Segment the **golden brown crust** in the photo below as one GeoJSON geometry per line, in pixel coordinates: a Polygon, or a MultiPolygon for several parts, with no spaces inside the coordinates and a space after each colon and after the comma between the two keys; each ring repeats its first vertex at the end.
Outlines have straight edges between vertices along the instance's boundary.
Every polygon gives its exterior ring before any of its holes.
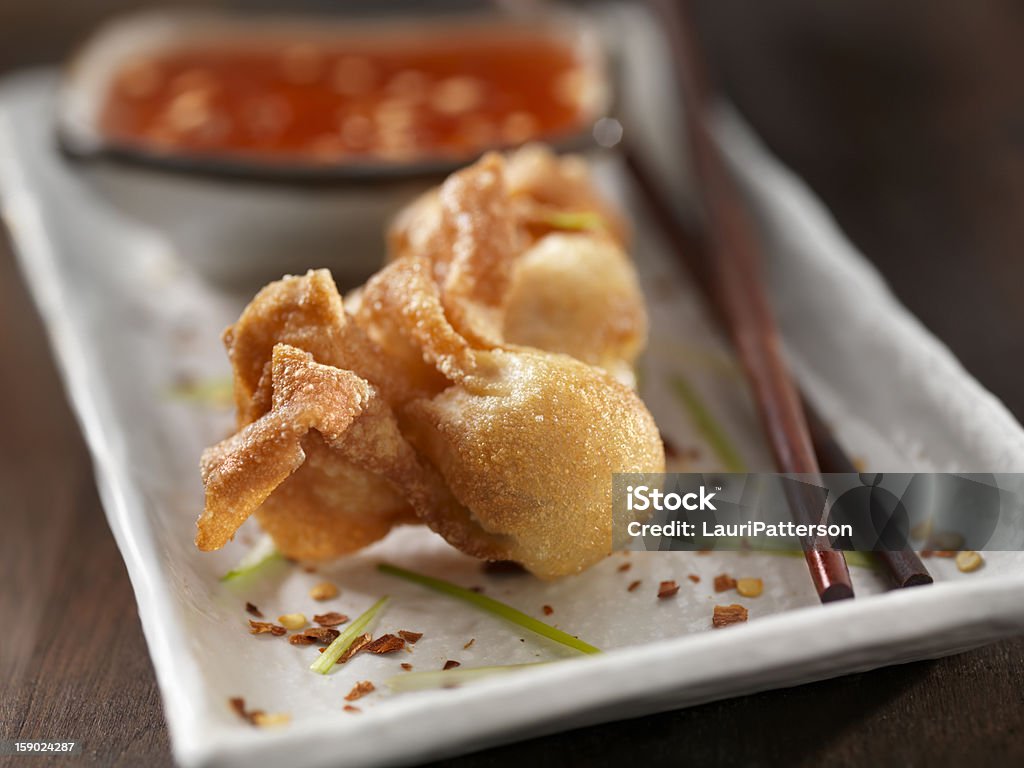
{"type": "Polygon", "coordinates": [[[503,323],[503,334],[506,342],[565,354],[607,370],[623,382],[632,385],[634,381],[633,366],[645,343],[647,335],[647,315],[636,275],[625,253],[612,241],[581,234],[552,233],[544,237],[520,257],[510,287],[503,323]]]}
{"type": "Polygon", "coordinates": [[[431,276],[439,285],[442,304],[452,326],[471,343],[491,345],[501,342],[501,321],[516,254],[523,247],[505,184],[503,157],[490,152],[475,164],[451,175],[435,194],[428,193],[399,216],[389,236],[393,254],[400,258],[412,257],[425,259],[430,266],[431,276]]]}
{"type": "Polygon", "coordinates": [[[520,219],[536,238],[560,228],[550,223],[550,213],[594,213],[604,222],[604,235],[611,238],[622,247],[628,247],[630,240],[630,227],[624,215],[609,201],[599,193],[592,179],[586,162],[579,156],[557,156],[548,148],[539,144],[529,144],[508,155],[506,174],[509,193],[520,219]]]}
{"type": "Polygon", "coordinates": [[[431,278],[429,261],[424,258],[409,257],[389,264],[368,281],[365,287],[357,318],[395,364],[418,382],[423,382],[423,389],[431,395],[441,391],[471,363],[472,350],[466,340],[453,329],[446,319],[440,300],[439,289],[431,278]]]}
{"type": "Polygon", "coordinates": [[[606,555],[611,547],[611,481],[613,472],[661,472],[664,467],[663,447],[654,421],[635,393],[601,370],[567,356],[507,345],[490,350],[474,348],[450,326],[425,260],[406,258],[390,264],[368,285],[367,294],[381,297],[371,304],[386,316],[394,334],[422,351],[423,358],[435,365],[452,385],[436,396],[412,400],[401,413],[404,432],[438,471],[459,504],[414,505],[419,515],[455,546],[480,558],[517,560],[539,576],[555,576],[579,571],[606,555]]]}
{"type": "Polygon", "coordinates": [[[345,461],[327,447],[316,432],[311,432],[302,443],[306,462],[275,490],[255,512],[261,527],[272,536],[279,550],[291,558],[313,561],[329,560],[357,550],[385,536],[395,524],[418,522],[404,498],[387,481],[345,461]]]}
{"type": "Polygon", "coordinates": [[[511,349],[491,352],[493,377],[470,379],[432,399],[416,401],[406,408],[407,431],[416,448],[436,467],[462,506],[472,511],[471,517],[429,515],[427,523],[447,538],[470,539],[470,531],[486,533],[489,553],[474,549],[470,554],[518,561],[535,574],[549,578],[577,572],[604,558],[611,550],[611,485],[613,472],[663,472],[663,451],[654,421],[633,392],[599,370],[565,356],[511,349]]]}
{"type": "Polygon", "coordinates": [[[633,269],[618,243],[624,235],[614,226],[601,233],[549,234],[535,241],[527,224],[531,212],[578,203],[600,208],[588,180],[571,163],[534,152],[507,163],[495,154],[450,178],[436,195],[420,200],[391,235],[394,248],[410,250],[383,269],[352,297],[349,316],[329,274],[323,270],[283,279],[260,292],[224,336],[234,370],[240,432],[204,453],[201,470],[208,497],[195,542],[202,550],[220,548],[253,512],[286,555],[319,561],[350,552],[384,536],[396,524],[422,520],[460,550],[488,560],[515,560],[545,579],[578,572],[605,556],[611,548],[611,484],[613,472],[663,472],[664,450],[654,421],[634,392],[607,373],[628,370],[643,344],[647,321],[633,269]]]}
{"type": "Polygon", "coordinates": [[[472,166],[452,175],[439,189],[420,198],[398,217],[389,237],[392,259],[424,258],[439,290],[442,306],[453,328],[473,346],[494,347],[503,342],[566,353],[610,371],[625,383],[633,384],[633,365],[647,338],[647,315],[634,268],[622,247],[628,235],[621,215],[597,193],[584,164],[577,158],[559,158],[543,147],[530,146],[504,157],[491,152],[472,166]],[[559,215],[594,214],[602,224],[595,230],[559,231],[559,215]]]}
{"type": "Polygon", "coordinates": [[[519,249],[526,248],[545,234],[562,229],[555,223],[558,214],[594,214],[604,225],[598,235],[613,240],[622,247],[628,246],[630,239],[629,225],[622,213],[597,191],[586,164],[581,158],[573,156],[559,157],[546,147],[533,143],[504,156],[489,153],[482,161],[454,175],[441,187],[427,192],[399,213],[388,232],[389,252],[393,260],[411,254],[426,255],[438,266],[438,281],[442,281],[452,254],[451,245],[454,239],[454,211],[466,208],[466,192],[472,192],[472,186],[465,183],[483,166],[499,172],[503,178],[504,202],[500,206],[515,228],[519,249]],[[462,187],[462,191],[445,193],[448,184],[462,187]]]}
{"type": "Polygon", "coordinates": [[[471,167],[453,175],[441,188],[441,205],[453,235],[449,246],[451,254],[449,266],[441,286],[441,298],[448,320],[457,331],[471,343],[491,345],[501,342],[501,322],[516,254],[521,248],[509,205],[503,172],[505,164],[499,155],[490,153],[471,167]]]}
{"type": "MultiPolygon", "coordinates": [[[[388,487],[386,496],[392,503],[369,508],[350,501],[345,494],[352,489],[350,468],[397,479],[419,470],[414,454],[400,434],[389,407],[370,384],[349,371],[315,363],[311,354],[283,344],[274,347],[271,367],[272,409],[230,438],[203,453],[201,469],[206,492],[206,507],[198,522],[197,546],[204,550],[221,548],[250,514],[260,509],[275,541],[286,554],[299,558],[321,559],[356,549],[385,534],[393,523],[409,517],[400,496],[388,487]],[[331,508],[321,508],[319,502],[335,493],[343,494],[331,508]],[[363,453],[368,442],[374,447],[373,456],[363,453]],[[301,466],[298,481],[292,479],[301,466]],[[330,547],[322,539],[331,539],[330,547]]],[[[380,492],[375,484],[367,492],[380,492]]]]}
{"type": "Polygon", "coordinates": [[[392,398],[408,392],[408,385],[387,366],[383,365],[381,352],[362,329],[347,316],[335,284],[328,269],[312,270],[302,277],[288,276],[263,288],[247,306],[237,322],[224,332],[224,341],[234,374],[235,396],[240,426],[250,423],[270,409],[270,356],[276,344],[286,344],[310,353],[320,363],[355,372],[392,398]]]}

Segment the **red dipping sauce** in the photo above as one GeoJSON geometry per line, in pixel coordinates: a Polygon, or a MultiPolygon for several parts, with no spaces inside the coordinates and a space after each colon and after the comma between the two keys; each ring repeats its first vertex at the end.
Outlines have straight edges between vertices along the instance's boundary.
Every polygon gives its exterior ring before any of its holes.
{"type": "Polygon", "coordinates": [[[601,82],[571,43],[539,30],[533,32],[453,28],[451,35],[388,36],[332,40],[295,38],[186,42],[125,62],[115,72],[99,113],[99,128],[110,143],[149,152],[321,163],[378,161],[392,163],[431,159],[466,159],[488,148],[517,145],[534,139],[554,141],[579,133],[599,108],[601,82]]]}

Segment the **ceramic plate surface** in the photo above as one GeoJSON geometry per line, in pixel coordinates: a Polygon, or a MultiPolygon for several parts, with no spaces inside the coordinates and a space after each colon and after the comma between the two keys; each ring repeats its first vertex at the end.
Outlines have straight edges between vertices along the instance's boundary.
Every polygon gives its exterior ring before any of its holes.
{"type": "MultiPolygon", "coordinates": [[[[423,528],[404,528],[357,555],[315,574],[284,566],[236,586],[217,581],[257,533],[248,527],[222,552],[202,555],[191,544],[203,495],[196,463],[201,450],[230,431],[233,413],[214,397],[229,371],[218,337],[246,300],[212,290],[190,270],[158,229],[135,221],[55,152],[51,130],[56,74],[38,71],[11,78],[0,89],[0,199],[27,280],[40,308],[92,455],[107,516],[129,570],[163,697],[177,760],[187,766],[407,764],[534,735],[954,652],[1024,630],[1024,556],[990,552],[983,570],[961,575],[950,560],[928,560],[938,582],[932,587],[884,593],[884,576],[870,569],[852,568],[858,600],[819,606],[802,560],[770,555],[670,553],[615,555],[583,575],[548,584],[525,577],[492,577],[423,528]],[[334,609],[354,616],[384,593],[394,598],[377,631],[414,630],[425,634],[410,655],[362,656],[325,678],[307,670],[317,650],[248,634],[244,602],[255,602],[267,616],[334,609]],[[540,618],[544,604],[555,610],[547,620],[607,651],[599,656],[568,659],[559,649],[459,603],[378,573],[373,565],[385,560],[484,590],[540,618]],[[395,694],[382,684],[408,661],[418,671],[438,669],[450,658],[466,667],[541,661],[560,661],[454,689],[395,694]],[[713,576],[721,572],[762,577],[766,593],[757,599],[727,598],[750,608],[749,624],[712,632],[713,576]],[[250,707],[291,714],[287,727],[254,730],[227,706],[231,696],[243,696],[250,707]],[[343,712],[343,697],[357,680],[372,680],[380,690],[360,701],[360,715],[343,712]],[[325,577],[343,587],[337,599],[315,605],[308,597],[309,586],[325,577]],[[683,584],[677,599],[657,600],[657,583],[668,578],[683,584]]],[[[790,357],[803,385],[853,454],[878,470],[1022,471],[1024,438],[1021,428],[897,302],[803,186],[766,154],[735,117],[723,113],[719,136],[758,214],[770,255],[770,282],[790,357]]],[[[636,257],[650,305],[654,333],[641,369],[643,394],[668,439],[696,452],[698,468],[716,469],[720,458],[700,438],[673,382],[682,379],[716,417],[749,469],[771,469],[758,424],[732,357],[686,279],[642,212],[636,211],[636,257]]],[[[613,19],[621,31],[650,37],[625,73],[649,119],[635,128],[661,168],[679,170],[670,180],[682,200],[686,194],[685,160],[671,152],[678,130],[669,100],[657,98],[664,55],[643,19],[624,13],[613,19]]],[[[611,156],[598,168],[602,182],[629,205],[628,183],[611,156]]]]}

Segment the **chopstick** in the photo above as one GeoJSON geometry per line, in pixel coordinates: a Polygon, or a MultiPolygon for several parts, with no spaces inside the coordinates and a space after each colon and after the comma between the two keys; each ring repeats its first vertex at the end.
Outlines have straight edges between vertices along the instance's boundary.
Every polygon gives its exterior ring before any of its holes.
{"type": "MultiPolygon", "coordinates": [[[[635,185],[644,198],[646,208],[653,216],[660,229],[709,302],[721,324],[728,327],[726,308],[720,300],[721,294],[712,289],[713,269],[705,240],[696,227],[682,219],[667,196],[663,187],[651,175],[637,152],[628,142],[622,145],[627,168],[632,175],[635,185]]],[[[807,398],[800,393],[799,398],[806,418],[809,435],[820,468],[826,472],[852,473],[858,470],[807,398]]],[[[932,578],[915,552],[908,550],[876,552],[876,556],[883,562],[897,587],[908,587],[932,583],[932,578]]]]}
{"type": "MultiPolygon", "coordinates": [[[[822,418],[806,397],[802,396],[804,410],[806,414],[812,440],[822,471],[829,473],[857,473],[858,469],[830,431],[822,418]]],[[[915,551],[909,549],[900,550],[880,550],[873,553],[887,569],[895,585],[899,588],[921,586],[933,583],[933,578],[915,551]]]]}
{"type": "MultiPolygon", "coordinates": [[[[665,195],[660,183],[654,179],[636,150],[627,142],[621,145],[626,165],[637,189],[644,199],[645,208],[653,217],[659,229],[696,283],[720,324],[725,325],[722,307],[714,301],[715,293],[711,290],[709,262],[705,241],[696,228],[678,215],[665,195]]],[[[821,470],[828,473],[855,473],[859,470],[829,429],[824,420],[804,394],[800,393],[802,406],[805,413],[812,443],[821,470]]],[[[873,553],[886,567],[896,586],[900,588],[930,584],[933,580],[927,569],[915,552],[909,549],[898,551],[881,551],[873,553]]]]}
{"type": "MultiPolygon", "coordinates": [[[[782,357],[778,329],[760,278],[761,252],[750,215],[708,127],[707,113],[711,94],[703,60],[688,15],[688,3],[669,0],[652,0],[671,42],[678,83],[684,107],[691,153],[703,201],[710,255],[708,272],[726,325],[730,331],[773,452],[777,469],[786,474],[818,475],[820,471],[799,396],[782,357]]],[[[824,603],[854,597],[848,566],[842,553],[833,549],[827,538],[821,536],[802,540],[805,559],[820,601],[824,603]]],[[[789,498],[795,516],[803,522],[817,522],[811,501],[804,494],[796,493],[789,498]]]]}

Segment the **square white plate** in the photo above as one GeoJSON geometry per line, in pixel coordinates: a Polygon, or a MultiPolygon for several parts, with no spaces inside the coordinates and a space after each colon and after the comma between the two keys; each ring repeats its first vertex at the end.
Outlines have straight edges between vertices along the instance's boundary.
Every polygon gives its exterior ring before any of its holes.
{"type": "MultiPolygon", "coordinates": [[[[659,553],[613,557],[579,577],[544,584],[527,577],[484,576],[477,564],[422,528],[401,529],[373,548],[314,574],[284,567],[236,587],[217,580],[243,550],[239,542],[212,556],[193,549],[194,520],[203,500],[197,467],[199,452],[230,430],[231,411],[174,396],[179,382],[217,380],[228,373],[218,334],[239,313],[241,300],[212,290],[183,264],[160,233],[122,215],[56,153],[50,130],[56,75],[37,71],[8,80],[0,89],[0,199],[26,278],[38,302],[90,449],[109,522],[127,564],[165,704],[176,757],[183,765],[374,765],[411,763],[595,722],[632,716],[966,649],[1024,629],[1024,556],[991,552],[982,571],[960,575],[950,560],[928,560],[938,582],[932,587],[884,593],[885,578],[872,570],[853,568],[858,600],[819,606],[801,560],[768,555],[659,553]],[[548,620],[608,651],[602,655],[534,668],[455,689],[391,695],[381,683],[407,661],[422,672],[456,658],[464,667],[560,659],[560,650],[472,609],[374,571],[382,559],[475,587],[542,618],[544,604],[555,608],[548,620]],[[407,629],[425,633],[410,656],[361,657],[325,678],[307,670],[317,650],[247,633],[244,601],[256,602],[267,616],[335,609],[354,616],[385,592],[396,598],[377,626],[379,632],[407,629]],[[722,572],[763,577],[766,594],[755,599],[713,595],[711,580],[722,572]],[[287,727],[257,730],[238,720],[226,702],[242,695],[250,707],[292,714],[287,727]],[[716,602],[744,602],[752,618],[747,625],[711,632],[710,611],[716,602]],[[378,691],[360,701],[361,715],[343,712],[343,697],[358,679],[377,682],[378,691]],[[325,576],[343,587],[338,599],[315,605],[306,593],[325,576]],[[661,579],[675,579],[683,586],[675,600],[654,597],[661,579]]],[[[873,469],[1011,472],[1024,467],[1024,434],[1017,424],[897,302],[803,186],[767,155],[733,116],[723,115],[720,138],[760,217],[771,257],[770,282],[791,359],[800,379],[846,445],[873,469]]],[[[644,395],[664,432],[678,446],[698,448],[701,468],[717,465],[667,382],[683,375],[724,427],[750,469],[770,469],[758,425],[728,350],[709,324],[699,300],[639,210],[635,255],[650,302],[654,333],[643,369],[644,395]]],[[[627,71],[652,118],[637,128],[662,168],[686,168],[673,147],[677,119],[654,88],[664,55],[643,19],[624,13],[619,32],[649,36],[627,71]]],[[[614,161],[599,169],[610,190],[626,197],[627,185],[614,161]]],[[[685,195],[686,178],[671,179],[685,195]]]]}

